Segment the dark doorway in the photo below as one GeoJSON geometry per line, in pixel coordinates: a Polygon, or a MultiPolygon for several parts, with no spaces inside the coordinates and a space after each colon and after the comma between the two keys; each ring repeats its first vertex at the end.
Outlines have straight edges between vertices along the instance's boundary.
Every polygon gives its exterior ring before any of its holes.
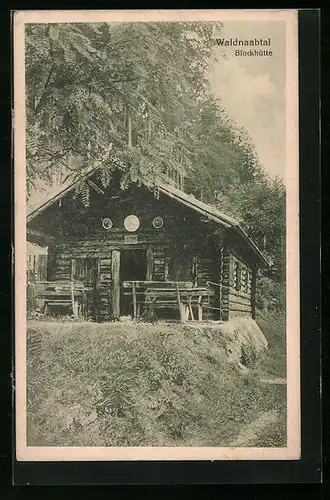
{"type": "MultiPolygon", "coordinates": [[[[120,281],[121,285],[124,281],[142,281],[146,280],[147,267],[146,250],[128,249],[130,250],[122,250],[120,260],[120,281]]],[[[132,304],[132,297],[123,293],[124,290],[122,286],[121,286],[121,305],[120,309],[122,315],[131,315],[133,307],[132,304]]]]}

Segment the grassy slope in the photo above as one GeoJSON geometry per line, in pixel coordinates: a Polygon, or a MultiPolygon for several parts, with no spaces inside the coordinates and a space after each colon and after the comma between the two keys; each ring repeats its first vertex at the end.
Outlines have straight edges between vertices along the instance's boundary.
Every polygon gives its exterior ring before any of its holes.
{"type": "MultiPolygon", "coordinates": [[[[227,364],[224,344],[216,329],[205,330],[202,335],[199,329],[172,325],[144,325],[107,324],[43,323],[31,322],[28,331],[28,427],[29,445],[112,446],[230,446],[242,429],[268,411],[278,409],[282,416],[281,427],[272,433],[262,431],[256,434],[254,446],[280,446],[285,444],[285,412],[285,387],[259,383],[260,374],[264,372],[283,377],[283,346],[279,340],[283,335],[269,329],[270,353],[263,366],[253,371],[248,377],[243,377],[227,364]],[[272,352],[280,361],[278,366],[274,360],[272,352]]],[[[259,325],[267,331],[266,324],[259,325]]]]}

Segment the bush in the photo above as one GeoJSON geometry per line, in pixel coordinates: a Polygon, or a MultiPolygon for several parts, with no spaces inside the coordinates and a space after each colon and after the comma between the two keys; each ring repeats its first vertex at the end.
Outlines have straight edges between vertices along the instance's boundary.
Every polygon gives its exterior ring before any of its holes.
{"type": "Polygon", "coordinates": [[[258,311],[264,314],[277,312],[277,313],[285,311],[285,283],[280,283],[266,276],[259,276],[257,282],[258,284],[256,292],[256,307],[258,311]]]}
{"type": "Polygon", "coordinates": [[[257,323],[263,332],[267,340],[269,349],[268,350],[267,356],[263,364],[264,369],[268,372],[268,374],[280,377],[286,377],[286,316],[284,313],[268,312],[267,314],[259,315],[257,319],[257,323]]]}

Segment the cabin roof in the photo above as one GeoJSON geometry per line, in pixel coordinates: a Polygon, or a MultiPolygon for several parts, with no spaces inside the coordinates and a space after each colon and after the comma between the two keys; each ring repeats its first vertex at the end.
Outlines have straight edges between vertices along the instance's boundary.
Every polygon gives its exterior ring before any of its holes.
{"type": "MultiPolygon", "coordinates": [[[[199,200],[192,195],[188,194],[158,179],[155,183],[160,192],[204,216],[228,229],[231,229],[243,239],[247,245],[255,254],[260,264],[269,268],[269,263],[260,250],[243,229],[240,225],[239,221],[234,218],[224,214],[214,207],[199,200]]],[[[29,222],[54,203],[70,192],[78,183],[91,177],[99,169],[101,165],[91,168],[84,172],[79,176],[69,179],[63,184],[53,189],[46,193],[33,203],[28,204],[27,211],[27,222],[29,222]]],[[[150,187],[150,182],[141,179],[141,181],[146,187],[150,187]]]]}
{"type": "Polygon", "coordinates": [[[227,228],[231,228],[242,237],[258,257],[262,264],[269,268],[269,263],[260,250],[243,229],[238,220],[222,213],[212,206],[200,201],[193,196],[186,193],[170,185],[159,182],[156,184],[160,191],[172,198],[176,199],[183,204],[202,214],[203,215],[227,228]]]}

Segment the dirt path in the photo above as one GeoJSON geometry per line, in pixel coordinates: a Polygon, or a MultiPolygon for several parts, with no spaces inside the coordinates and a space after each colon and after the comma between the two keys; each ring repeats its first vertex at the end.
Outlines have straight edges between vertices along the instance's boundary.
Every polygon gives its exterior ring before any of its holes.
{"type": "MultiPolygon", "coordinates": [[[[257,419],[252,422],[243,428],[236,439],[232,442],[231,446],[236,447],[243,447],[252,446],[256,444],[262,434],[266,432],[267,433],[268,429],[273,429],[279,422],[281,416],[279,410],[275,409],[266,412],[257,419]]],[[[287,382],[285,378],[279,377],[269,377],[265,376],[259,379],[260,382],[265,384],[282,385],[286,385],[287,382]]]]}
{"type": "Polygon", "coordinates": [[[265,378],[260,378],[259,380],[261,383],[270,384],[285,385],[287,382],[285,378],[278,377],[274,378],[269,378],[263,377],[265,378]]]}
{"type": "Polygon", "coordinates": [[[251,423],[244,428],[239,435],[231,444],[232,447],[244,447],[251,446],[257,441],[260,434],[265,431],[268,426],[273,426],[277,424],[279,417],[279,410],[272,410],[267,412],[266,412],[260,417],[256,420],[251,423]]]}

